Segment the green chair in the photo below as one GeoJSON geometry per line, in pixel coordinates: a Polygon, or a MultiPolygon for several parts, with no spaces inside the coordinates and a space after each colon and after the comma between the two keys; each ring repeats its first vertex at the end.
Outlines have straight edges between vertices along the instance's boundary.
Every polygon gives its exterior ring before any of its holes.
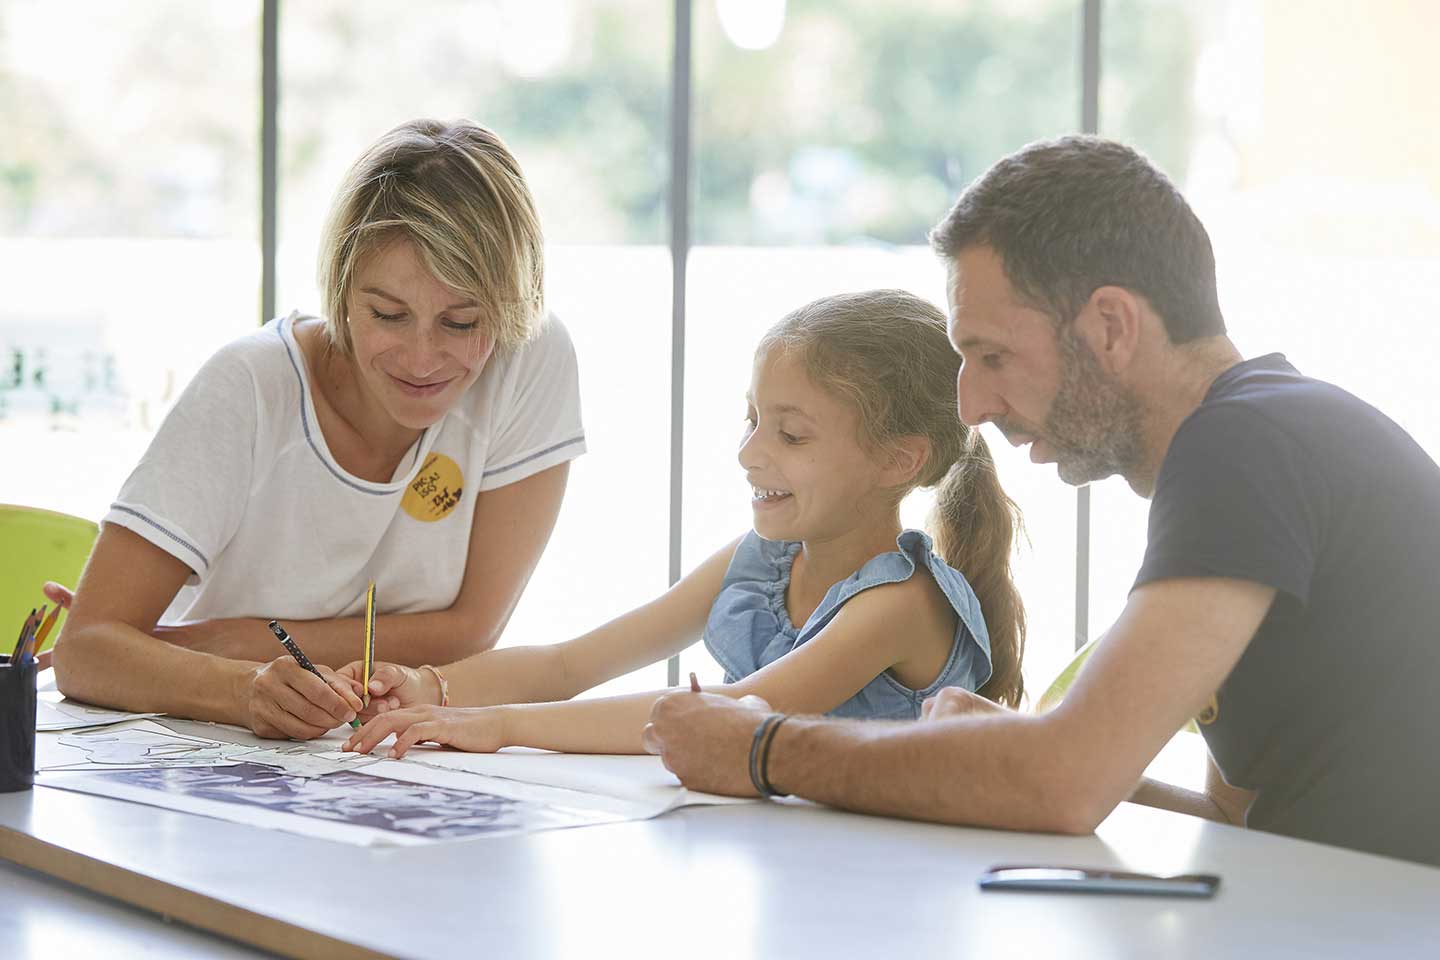
{"type": "MultiPolygon", "coordinates": [[[[50,579],[73,589],[98,534],[98,526],[95,522],[66,514],[22,506],[0,504],[0,647],[9,648],[30,610],[46,602],[42,590],[43,584],[50,579]]],[[[52,646],[60,631],[58,622],[47,639],[46,647],[52,646]]]]}
{"type": "Polygon", "coordinates": [[[1044,713],[1058,705],[1064,698],[1074,680],[1094,649],[1100,638],[1096,636],[1083,645],[1047,688],[1036,703],[1035,713],[1044,713]]]}
{"type": "MultiPolygon", "coordinates": [[[[1073,658],[1051,683],[1036,703],[1035,712],[1042,713],[1054,708],[1062,701],[1080,671],[1102,637],[1095,637],[1082,646],[1075,654],[1073,658]]],[[[1198,728],[1192,719],[1182,730],[1191,733],[1199,733],[1198,728]]]]}

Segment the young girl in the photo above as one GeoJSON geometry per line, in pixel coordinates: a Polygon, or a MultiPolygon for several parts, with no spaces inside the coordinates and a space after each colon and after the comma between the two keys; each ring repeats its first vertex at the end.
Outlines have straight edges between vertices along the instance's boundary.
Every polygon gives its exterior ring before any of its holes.
{"type": "MultiPolygon", "coordinates": [[[[944,686],[959,685],[1015,707],[1021,698],[1024,615],[1009,568],[1018,510],[1000,487],[987,446],[958,419],[955,385],[960,362],[947,341],[944,318],[933,305],[901,291],[882,290],[824,298],[794,311],[766,334],[756,352],[739,460],[751,489],[754,529],[721,550],[653,602],[566,643],[488,651],[440,669],[381,664],[371,683],[373,717],[345,746],[366,753],[391,733],[398,734],[392,757],[425,740],[483,753],[514,744],[571,752],[634,753],[657,693],[559,703],[596,684],[680,652],[699,636],[726,671],[725,695],[758,694],[780,712],[914,720],[924,699],[944,686]],[[938,486],[933,543],[923,531],[901,529],[898,505],[912,488],[938,486]]],[[[341,672],[357,678],[358,664],[341,672]]]]}

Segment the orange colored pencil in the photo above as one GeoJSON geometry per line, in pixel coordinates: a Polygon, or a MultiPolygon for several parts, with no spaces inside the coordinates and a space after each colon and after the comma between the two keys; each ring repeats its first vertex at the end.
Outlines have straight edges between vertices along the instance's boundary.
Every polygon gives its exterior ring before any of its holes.
{"type": "Polygon", "coordinates": [[[56,606],[45,619],[36,634],[35,646],[37,654],[43,645],[57,620],[62,608],[57,604],[56,606]]]}

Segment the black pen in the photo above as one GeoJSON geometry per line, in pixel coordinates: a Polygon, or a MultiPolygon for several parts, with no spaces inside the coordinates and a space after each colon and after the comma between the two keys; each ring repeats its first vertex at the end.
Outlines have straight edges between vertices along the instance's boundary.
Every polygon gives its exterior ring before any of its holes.
{"type": "MultiPolygon", "coordinates": [[[[273,620],[268,623],[268,627],[298,664],[324,682],[324,678],[292,638],[287,633],[277,620],[273,620]]],[[[349,722],[353,729],[359,729],[362,725],[357,718],[349,722]]]]}

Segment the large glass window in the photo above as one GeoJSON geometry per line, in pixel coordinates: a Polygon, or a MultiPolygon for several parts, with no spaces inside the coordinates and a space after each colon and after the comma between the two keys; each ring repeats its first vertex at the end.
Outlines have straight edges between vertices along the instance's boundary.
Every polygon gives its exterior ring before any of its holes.
{"type": "MultiPolygon", "coordinates": [[[[317,242],[331,197],[346,169],[369,143],[396,124],[415,117],[470,118],[497,130],[516,154],[536,197],[547,240],[547,296],[550,309],[565,322],[578,351],[588,453],[573,462],[568,493],[553,538],[503,638],[506,646],[568,639],[658,595],[666,588],[668,531],[671,280],[665,212],[668,183],[668,108],[671,50],[669,9],[646,0],[433,2],[418,11],[400,11],[391,3],[313,0],[282,5],[278,310],[319,311],[314,272],[317,242]],[[661,10],[660,27],[637,28],[661,10]]],[[[664,686],[663,663],[615,682],[605,692],[664,686]]]]}
{"type": "Polygon", "coordinates": [[[4,278],[0,323],[0,502],[21,503],[97,518],[103,514],[172,402],[216,345],[253,327],[259,304],[258,177],[259,3],[198,4],[169,0],[133,5],[8,0],[0,6],[0,114],[6,118],[0,157],[0,258],[4,278]]]}
{"type": "MultiPolygon", "coordinates": [[[[1246,358],[1280,350],[1304,373],[1335,383],[1380,408],[1433,455],[1440,455],[1440,420],[1431,388],[1433,360],[1440,352],[1440,287],[1425,278],[1440,276],[1440,134],[1430,121],[1440,70],[1428,40],[1440,29],[1440,7],[1389,0],[1359,5],[1333,0],[1303,4],[1253,0],[1125,0],[1107,5],[1100,130],[1149,151],[1186,194],[1210,233],[1216,254],[1220,301],[1232,338],[1246,358]],[[1192,43],[1183,49],[1156,43],[1141,22],[1179,22],[1192,43]]],[[[1116,478],[1094,486],[1092,625],[1101,630],[1117,616],[1143,554],[1146,505],[1116,478]]]]}
{"type": "MultiPolygon", "coordinates": [[[[1078,4],[1064,0],[968,4],[923,0],[884,4],[845,2],[700,3],[695,8],[695,243],[689,262],[685,428],[684,555],[687,569],[750,527],[749,491],[736,458],[754,347],[765,330],[792,309],[819,296],[876,287],[900,287],[945,306],[944,268],[926,246],[926,234],[968,182],[997,158],[1033,139],[1074,131],[1080,98],[1078,4]]],[[[1031,539],[1017,554],[1018,577],[1031,621],[1025,676],[1033,691],[1057,672],[1073,646],[1074,494],[1013,451],[999,433],[985,429],[1005,486],[1025,512],[1031,539]]],[[[904,505],[905,523],[922,526],[931,498],[921,490],[904,505]]],[[[705,653],[688,655],[682,667],[714,681],[721,673],[705,653]]]]}
{"type": "MultiPolygon", "coordinates": [[[[322,218],[344,169],[377,134],[412,116],[473,117],[505,135],[528,173],[547,229],[550,307],[566,321],[579,352],[590,453],[576,462],[558,529],[504,642],[543,642],[569,637],[660,593],[667,577],[671,301],[668,238],[671,6],[646,0],[434,0],[417,13],[373,0],[313,0],[281,5],[278,310],[318,310],[313,268],[322,218]]],[[[68,4],[0,2],[0,106],[8,121],[0,165],[0,261],[7,265],[0,307],[0,444],[7,462],[60,465],[0,474],[0,499],[99,517],[195,368],[222,343],[254,327],[259,301],[260,3],[68,4]]],[[[1077,129],[1081,2],[697,0],[693,6],[692,211],[686,318],[683,565],[688,569],[749,526],[748,493],[734,455],[753,348],[761,333],[787,311],[821,294],[899,285],[943,305],[943,270],[925,246],[925,233],[969,180],[1023,142],[1077,129]]],[[[1439,70],[1424,45],[1440,13],[1402,0],[1297,5],[1264,0],[1110,0],[1103,5],[1100,131],[1144,148],[1189,195],[1215,240],[1223,305],[1235,340],[1247,355],[1282,349],[1305,371],[1335,381],[1387,411],[1433,453],[1440,452],[1440,421],[1425,390],[1440,292],[1420,281],[1440,268],[1440,138],[1423,123],[1439,70]]],[[[1031,537],[1016,559],[1031,626],[1026,678],[1035,695],[1068,658],[1074,641],[1075,494],[989,432],[1004,483],[1024,509],[1031,537]]],[[[1089,634],[1099,633],[1118,614],[1143,550],[1146,505],[1115,479],[1093,487],[1089,634]]],[[[609,689],[652,687],[665,679],[657,666],[609,689]]],[[[921,524],[930,501],[921,493],[906,504],[906,522],[921,524]]],[[[682,669],[719,676],[707,655],[689,655],[682,669]]]]}

